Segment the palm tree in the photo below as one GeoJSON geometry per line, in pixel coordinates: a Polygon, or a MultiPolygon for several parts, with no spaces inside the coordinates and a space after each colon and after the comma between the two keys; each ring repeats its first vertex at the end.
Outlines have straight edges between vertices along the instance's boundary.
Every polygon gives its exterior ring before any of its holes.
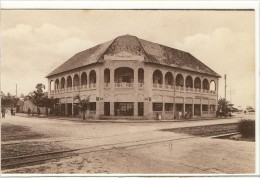
{"type": "Polygon", "coordinates": [[[89,104],[90,96],[89,96],[86,98],[83,99],[79,96],[81,95],[78,95],[74,97],[74,101],[78,100],[76,101],[78,101],[77,105],[78,103],[79,108],[83,114],[83,120],[85,120],[85,113],[88,108],[89,108],[89,104]]]}
{"type": "Polygon", "coordinates": [[[36,90],[29,93],[27,96],[28,99],[34,103],[32,104],[35,104],[37,108],[37,112],[38,112],[40,104],[41,104],[42,97],[44,96],[43,89],[45,89],[45,85],[41,84],[43,83],[38,83],[40,84],[37,84],[35,88],[36,88],[36,90]]]}

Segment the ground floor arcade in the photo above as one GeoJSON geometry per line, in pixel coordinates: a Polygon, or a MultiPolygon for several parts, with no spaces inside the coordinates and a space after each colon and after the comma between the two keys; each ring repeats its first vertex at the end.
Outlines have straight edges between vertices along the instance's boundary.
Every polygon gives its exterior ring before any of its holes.
{"type": "MultiPolygon", "coordinates": [[[[100,116],[106,116],[121,117],[125,116],[142,117],[150,119],[156,119],[159,115],[163,119],[188,119],[196,117],[215,117],[216,113],[216,104],[212,103],[205,104],[205,103],[198,104],[192,103],[193,104],[187,103],[174,103],[152,102],[90,102],[87,110],[85,115],[90,115],[97,118],[100,116]]],[[[79,116],[82,114],[79,107],[77,103],[62,103],[58,104],[59,109],[60,108],[62,115],[71,116],[79,116]]]]}

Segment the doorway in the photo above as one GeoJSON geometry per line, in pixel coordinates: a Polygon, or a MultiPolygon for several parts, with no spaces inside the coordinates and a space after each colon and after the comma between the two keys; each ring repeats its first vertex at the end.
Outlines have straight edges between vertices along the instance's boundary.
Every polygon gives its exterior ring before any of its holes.
{"type": "Polygon", "coordinates": [[[143,116],[144,114],[144,103],[142,102],[138,102],[138,116],[143,116]]]}
{"type": "Polygon", "coordinates": [[[110,116],[110,102],[104,102],[104,115],[106,116],[110,116]]]}

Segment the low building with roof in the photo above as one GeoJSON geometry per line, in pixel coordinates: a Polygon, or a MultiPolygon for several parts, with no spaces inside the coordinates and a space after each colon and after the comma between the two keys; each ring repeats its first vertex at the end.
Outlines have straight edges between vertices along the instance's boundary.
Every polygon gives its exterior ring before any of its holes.
{"type": "Polygon", "coordinates": [[[216,113],[218,94],[218,80],[221,76],[215,72],[192,55],[186,52],[148,41],[129,35],[124,35],[114,39],[78,53],[73,56],[49,74],[47,76],[49,85],[48,90],[49,97],[59,98],[60,105],[65,115],[78,115],[79,111],[76,109],[73,97],[79,94],[82,98],[90,96],[90,105],[88,114],[96,118],[105,117],[123,117],[153,119],[159,115],[164,119],[184,118],[184,115],[188,113],[193,117],[214,117],[216,113]]]}

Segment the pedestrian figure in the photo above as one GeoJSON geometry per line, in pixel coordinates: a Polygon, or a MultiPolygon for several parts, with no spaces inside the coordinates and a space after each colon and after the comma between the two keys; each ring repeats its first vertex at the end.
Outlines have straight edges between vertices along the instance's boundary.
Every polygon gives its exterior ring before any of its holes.
{"type": "Polygon", "coordinates": [[[183,118],[182,117],[182,112],[179,112],[179,119],[183,118]]]}
{"type": "Polygon", "coordinates": [[[11,116],[13,116],[13,112],[14,112],[13,108],[11,108],[11,116]]]}
{"type": "Polygon", "coordinates": [[[32,111],[32,116],[34,116],[34,108],[32,111]]]}
{"type": "Polygon", "coordinates": [[[120,111],[121,110],[117,109],[117,116],[120,116],[120,111]]]}
{"type": "Polygon", "coordinates": [[[31,113],[31,110],[32,109],[28,108],[28,117],[31,113]]]}
{"type": "Polygon", "coordinates": [[[37,113],[39,117],[40,114],[40,110],[41,109],[37,108],[37,113]]]}
{"type": "Polygon", "coordinates": [[[1,108],[2,118],[5,118],[5,108],[1,108]]]}

